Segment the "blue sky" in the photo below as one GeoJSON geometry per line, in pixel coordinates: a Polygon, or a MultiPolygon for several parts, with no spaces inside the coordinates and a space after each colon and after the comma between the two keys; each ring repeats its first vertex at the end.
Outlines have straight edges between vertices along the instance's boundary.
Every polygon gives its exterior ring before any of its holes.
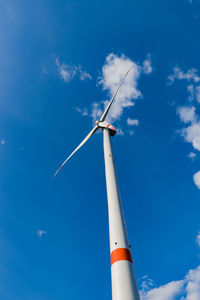
{"type": "Polygon", "coordinates": [[[107,205],[102,142],[102,134],[96,134],[62,170],[52,182],[52,176],[62,161],[68,156],[91,129],[94,121],[93,115],[103,108],[103,103],[109,99],[114,84],[108,79],[116,80],[115,75],[107,76],[105,72],[118,61],[119,74],[123,73],[123,69],[127,62],[134,62],[135,68],[126,90],[125,103],[119,101],[111,118],[119,133],[112,139],[117,165],[120,187],[138,283],[143,300],[169,300],[180,299],[195,300],[200,298],[200,235],[200,221],[199,217],[200,203],[199,157],[200,145],[200,67],[199,56],[200,2],[196,0],[141,1],[57,1],[53,0],[35,1],[1,0],[0,7],[0,159],[1,163],[0,174],[0,298],[4,300],[19,300],[111,299],[110,268],[107,205]],[[116,110],[130,102],[127,108],[116,110]]]}

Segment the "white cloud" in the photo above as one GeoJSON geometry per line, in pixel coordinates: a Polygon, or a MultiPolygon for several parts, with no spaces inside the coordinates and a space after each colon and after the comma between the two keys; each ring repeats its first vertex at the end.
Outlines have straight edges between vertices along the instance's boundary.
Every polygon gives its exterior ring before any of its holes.
{"type": "Polygon", "coordinates": [[[137,119],[133,119],[129,118],[127,120],[127,124],[131,126],[138,126],[139,125],[139,121],[137,119]]]}
{"type": "MultiPolygon", "coordinates": [[[[146,275],[142,277],[141,291],[140,289],[141,300],[200,300],[200,265],[196,268],[189,270],[182,280],[172,281],[159,287],[155,287],[155,283],[146,275]]],[[[200,230],[196,237],[196,242],[200,248],[200,230]]]]}
{"type": "MultiPolygon", "coordinates": [[[[102,68],[101,74],[97,81],[97,85],[101,86],[104,91],[107,91],[108,95],[108,99],[100,102],[93,102],[90,109],[83,108],[82,110],[80,107],[73,108],[84,116],[88,115],[88,116],[92,117],[93,121],[94,122],[100,118],[114,93],[115,93],[121,82],[128,70],[129,70],[128,76],[127,76],[116,97],[106,118],[107,121],[111,123],[115,121],[120,119],[125,108],[133,107],[136,100],[143,96],[138,88],[138,81],[141,74],[148,74],[152,72],[151,60],[150,55],[146,59],[141,66],[127,57],[123,54],[119,56],[111,52],[105,59],[105,63],[102,68]]],[[[139,120],[128,118],[127,123],[129,125],[133,125],[137,126],[139,124],[139,120]]],[[[82,77],[91,78],[89,74],[85,72],[80,71],[81,69],[79,65],[79,71],[82,77]]],[[[117,133],[123,135],[124,133],[121,128],[117,133]]],[[[135,132],[131,131],[129,132],[131,135],[135,132]]]]}
{"type": "Polygon", "coordinates": [[[177,110],[178,115],[179,113],[180,119],[181,121],[185,123],[192,123],[187,127],[182,129],[181,131],[181,135],[184,137],[185,141],[191,143],[196,150],[200,151],[200,123],[198,120],[198,118],[195,112],[195,108],[193,107],[179,107],[177,110]]]}
{"type": "Polygon", "coordinates": [[[187,86],[187,88],[189,95],[188,99],[189,101],[193,101],[195,98],[199,104],[200,102],[200,85],[197,85],[196,88],[194,84],[191,84],[187,86]]]}
{"type": "Polygon", "coordinates": [[[150,290],[146,293],[141,294],[142,298],[142,300],[175,300],[177,295],[178,295],[181,293],[184,283],[183,279],[179,281],[173,281],[166,284],[157,288],[154,288],[150,290]]]}
{"type": "Polygon", "coordinates": [[[37,232],[38,237],[40,238],[44,235],[47,234],[47,231],[45,230],[38,229],[37,232]]]}
{"type": "Polygon", "coordinates": [[[181,121],[185,123],[189,123],[190,122],[192,123],[196,122],[196,116],[195,109],[192,105],[192,107],[184,106],[183,107],[179,107],[177,108],[177,112],[179,115],[181,121]]]}
{"type": "MultiPolygon", "coordinates": [[[[143,280],[141,285],[142,289],[140,290],[141,300],[200,300],[200,265],[196,268],[189,270],[182,280],[172,281],[159,287],[155,287],[154,282],[146,275],[141,279],[143,280]]],[[[200,248],[200,231],[199,231],[196,238],[196,242],[200,248]]]]}
{"type": "Polygon", "coordinates": [[[145,61],[144,59],[143,66],[143,71],[145,74],[149,74],[152,73],[152,69],[153,71],[152,67],[152,63],[150,55],[148,55],[148,57],[145,61]]]}
{"type": "Polygon", "coordinates": [[[140,67],[135,63],[128,58],[123,55],[120,57],[112,53],[106,57],[106,62],[102,69],[102,76],[99,82],[102,86],[104,90],[108,90],[110,99],[115,92],[127,71],[132,64],[132,67],[123,85],[119,91],[117,96],[109,112],[108,116],[109,122],[113,121],[121,116],[124,108],[126,107],[130,107],[134,105],[134,100],[141,97],[141,92],[138,90],[137,85],[140,74],[140,67]]]}
{"type": "Polygon", "coordinates": [[[0,143],[3,145],[7,142],[3,139],[1,139],[0,143]]]}
{"type": "Polygon", "coordinates": [[[200,151],[200,122],[196,122],[198,123],[195,123],[186,128],[182,129],[181,133],[183,136],[186,142],[187,142],[191,143],[196,150],[200,151]]]}
{"type": "Polygon", "coordinates": [[[128,132],[130,133],[129,134],[132,136],[134,135],[134,131],[132,130],[128,132]]]}
{"type": "MultiPolygon", "coordinates": [[[[200,84],[199,86],[200,77],[196,68],[192,68],[184,72],[178,67],[174,67],[172,75],[168,76],[169,83],[173,84],[175,80],[182,80],[186,81],[186,85],[189,95],[188,100],[193,102],[193,106],[182,106],[177,108],[177,114],[179,115],[180,119],[183,123],[187,124],[189,126],[182,128],[179,132],[184,138],[185,142],[191,143],[194,149],[200,151],[200,116],[198,113],[199,110],[198,103],[200,103],[200,84]],[[197,100],[195,104],[193,100],[197,100]]],[[[200,171],[193,175],[194,182],[200,190],[200,171]]],[[[195,152],[191,152],[188,156],[193,160],[196,156],[195,152]]]]}
{"type": "Polygon", "coordinates": [[[200,85],[197,84],[200,82],[200,77],[197,69],[193,68],[190,69],[185,72],[184,72],[178,67],[174,67],[173,72],[172,74],[168,76],[168,82],[169,84],[173,84],[175,80],[182,80],[186,82],[187,84],[187,90],[189,95],[188,97],[188,101],[192,101],[195,99],[198,101],[196,102],[200,102],[200,85]]]}
{"type": "Polygon", "coordinates": [[[141,298],[141,300],[173,300],[177,299],[182,300],[199,300],[200,298],[200,266],[197,267],[197,268],[189,270],[187,274],[183,279],[183,280],[176,281],[172,281],[168,283],[157,288],[154,287],[153,288],[154,284],[149,285],[145,283],[140,292],[141,298]]]}
{"type": "Polygon", "coordinates": [[[195,183],[198,189],[200,189],[200,171],[196,172],[193,176],[194,183],[195,183]]]}
{"type": "Polygon", "coordinates": [[[198,119],[199,119],[195,111],[195,109],[194,107],[190,107],[184,106],[186,107],[179,107],[177,110],[178,115],[179,113],[180,119],[181,121],[185,123],[191,123],[188,127],[184,128],[180,131],[182,136],[184,137],[185,141],[191,143],[196,150],[200,151],[200,123],[198,119]]]}
{"type": "Polygon", "coordinates": [[[200,247],[200,231],[199,231],[196,238],[196,241],[199,247],[200,247]]]}
{"type": "Polygon", "coordinates": [[[169,84],[171,84],[176,80],[174,79],[185,80],[190,81],[195,83],[200,82],[200,76],[199,78],[197,69],[193,68],[189,69],[188,71],[184,73],[179,67],[174,67],[173,72],[172,74],[168,76],[169,84]]]}
{"type": "Polygon", "coordinates": [[[186,281],[186,291],[187,295],[185,299],[183,300],[199,300],[200,298],[200,266],[195,269],[191,269],[188,273],[185,279],[186,281]]]}
{"type": "MultiPolygon", "coordinates": [[[[98,83],[100,85],[102,85],[103,90],[107,90],[110,98],[112,97],[119,85],[127,71],[130,69],[129,73],[125,80],[123,85],[119,91],[115,100],[109,112],[107,119],[109,119],[109,122],[113,122],[115,120],[120,118],[123,112],[124,108],[132,107],[135,103],[135,100],[143,96],[138,88],[138,82],[142,69],[138,64],[134,62],[123,54],[121,56],[117,56],[113,52],[106,57],[106,61],[102,69],[102,75],[98,83]]],[[[108,100],[104,102],[104,106],[106,104],[108,100]]]]}
{"type": "Polygon", "coordinates": [[[55,63],[58,69],[58,72],[62,80],[67,83],[71,81],[75,76],[78,76],[80,79],[82,81],[86,79],[92,79],[91,75],[85,71],[83,71],[81,66],[80,65],[76,66],[72,66],[65,63],[60,63],[59,58],[56,58],[55,61],[55,63]]]}

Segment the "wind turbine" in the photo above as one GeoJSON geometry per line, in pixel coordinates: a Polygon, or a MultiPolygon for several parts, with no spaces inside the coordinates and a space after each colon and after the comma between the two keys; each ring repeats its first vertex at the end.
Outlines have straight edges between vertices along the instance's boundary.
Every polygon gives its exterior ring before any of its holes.
{"type": "Polygon", "coordinates": [[[112,294],[112,300],[138,300],[140,299],[135,275],[128,237],[125,221],[119,189],[115,167],[110,136],[114,136],[116,133],[116,129],[110,124],[105,121],[107,115],[112,104],[115,99],[118,92],[131,68],[130,68],[123,78],[119,86],[107,106],[100,120],[96,121],[96,125],[79,145],[63,163],[53,176],[55,176],[65,164],[89,139],[100,127],[103,132],[105,170],[106,176],[107,196],[108,204],[109,226],[110,247],[111,263],[112,294]]]}

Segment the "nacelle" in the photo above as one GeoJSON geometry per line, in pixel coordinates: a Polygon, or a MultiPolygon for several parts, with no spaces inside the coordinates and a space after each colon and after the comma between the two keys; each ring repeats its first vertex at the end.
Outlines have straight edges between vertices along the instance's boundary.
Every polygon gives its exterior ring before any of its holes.
{"type": "Polygon", "coordinates": [[[101,122],[102,121],[97,121],[96,124],[101,128],[108,128],[109,130],[110,135],[113,136],[117,133],[117,132],[114,126],[113,126],[105,121],[101,122]]]}

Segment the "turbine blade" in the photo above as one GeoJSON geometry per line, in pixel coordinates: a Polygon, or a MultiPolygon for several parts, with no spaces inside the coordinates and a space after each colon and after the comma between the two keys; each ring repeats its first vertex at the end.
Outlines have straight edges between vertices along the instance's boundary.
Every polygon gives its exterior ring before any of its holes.
{"type": "Polygon", "coordinates": [[[55,173],[53,176],[53,179],[65,164],[75,153],[76,152],[85,144],[92,135],[96,132],[99,127],[99,126],[96,125],[85,138],[78,146],[71,154],[62,164],[59,168],[55,173]]]}
{"type": "Polygon", "coordinates": [[[131,64],[131,66],[128,71],[127,71],[120,84],[116,91],[111,99],[104,112],[100,119],[100,121],[104,121],[106,117],[113,102],[118,92],[122,85],[130,70],[132,66],[131,64]]]}

